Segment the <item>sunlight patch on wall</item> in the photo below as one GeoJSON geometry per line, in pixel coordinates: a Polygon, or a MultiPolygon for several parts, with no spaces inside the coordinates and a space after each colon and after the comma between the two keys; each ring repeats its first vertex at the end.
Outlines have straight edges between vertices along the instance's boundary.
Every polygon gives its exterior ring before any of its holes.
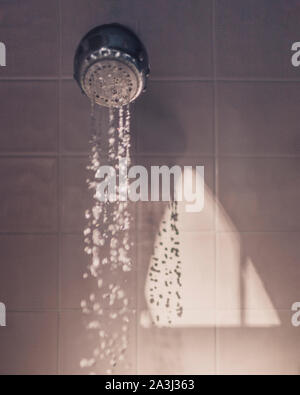
{"type": "Polygon", "coordinates": [[[266,290],[262,280],[257,272],[253,263],[249,257],[246,262],[245,275],[245,282],[244,280],[245,288],[245,309],[247,309],[245,315],[245,325],[251,327],[265,327],[280,326],[280,320],[278,315],[266,290]],[[258,305],[263,311],[257,309],[258,305]]]}
{"type": "MultiPolygon", "coordinates": [[[[175,310],[169,325],[163,306],[157,306],[150,303],[149,298],[151,283],[148,271],[145,287],[145,296],[148,303],[148,314],[143,311],[141,324],[146,327],[159,314],[160,322],[155,324],[160,327],[166,326],[175,328],[186,327],[212,327],[216,326],[223,327],[251,327],[255,328],[279,326],[281,322],[263,282],[255,268],[255,262],[251,262],[251,257],[242,257],[242,248],[240,235],[221,205],[218,202],[219,222],[227,232],[217,233],[217,249],[215,249],[215,231],[206,231],[203,225],[214,217],[215,203],[214,196],[206,185],[205,190],[205,210],[199,214],[186,213],[184,209],[184,202],[178,204],[179,216],[178,226],[180,234],[180,255],[182,263],[182,299],[183,313],[182,317],[177,317],[175,310]],[[217,264],[215,258],[215,250],[217,250],[217,264]]],[[[162,294],[169,291],[162,283],[158,283],[159,291],[162,294]]],[[[157,250],[156,255],[163,254],[163,249],[169,241],[166,235],[161,252],[157,250]]],[[[167,209],[161,221],[169,221],[170,214],[167,209]]]]}

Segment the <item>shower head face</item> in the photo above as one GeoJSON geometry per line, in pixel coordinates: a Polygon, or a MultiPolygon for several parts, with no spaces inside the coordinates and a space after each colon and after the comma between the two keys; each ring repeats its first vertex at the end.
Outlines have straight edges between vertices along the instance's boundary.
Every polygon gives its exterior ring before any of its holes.
{"type": "Polygon", "coordinates": [[[79,84],[83,92],[94,102],[99,105],[109,107],[121,107],[128,104],[133,101],[145,90],[147,77],[149,73],[148,59],[147,54],[143,46],[137,37],[130,31],[122,26],[113,24],[115,25],[105,25],[95,29],[89,33],[82,41],[77,51],[75,58],[75,78],[79,84]]]}
{"type": "Polygon", "coordinates": [[[88,68],[82,78],[83,78],[82,83],[85,94],[93,101],[101,106],[114,107],[118,107],[126,105],[135,100],[135,98],[139,96],[143,87],[143,81],[137,69],[134,68],[130,63],[111,57],[109,58],[99,59],[88,68]]]}

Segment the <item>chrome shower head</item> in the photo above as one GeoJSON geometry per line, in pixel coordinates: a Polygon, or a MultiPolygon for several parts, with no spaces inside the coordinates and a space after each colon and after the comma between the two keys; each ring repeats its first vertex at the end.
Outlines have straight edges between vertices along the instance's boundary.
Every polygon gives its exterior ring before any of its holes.
{"type": "Polygon", "coordinates": [[[109,24],[97,27],[89,32],[81,41],[75,55],[74,66],[74,77],[85,94],[93,101],[101,106],[112,107],[121,107],[133,101],[145,90],[147,78],[150,72],[148,61],[148,56],[145,48],[136,35],[130,29],[118,24],[109,24]]]}

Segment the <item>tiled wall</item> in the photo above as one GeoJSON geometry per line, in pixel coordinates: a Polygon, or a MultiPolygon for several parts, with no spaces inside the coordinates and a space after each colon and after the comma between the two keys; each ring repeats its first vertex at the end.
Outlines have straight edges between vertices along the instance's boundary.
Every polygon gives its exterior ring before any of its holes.
{"type": "Polygon", "coordinates": [[[192,252],[186,264],[195,269],[206,263],[205,282],[199,271],[199,287],[205,288],[206,298],[196,305],[195,315],[213,314],[213,324],[189,326],[184,328],[144,329],[139,324],[140,312],[145,309],[144,287],[155,233],[164,209],[162,204],[140,203],[136,208],[136,267],[131,299],[136,318],[131,329],[131,345],[128,356],[130,367],[118,369],[122,373],[287,373],[298,374],[300,370],[300,329],[291,326],[291,303],[300,300],[299,240],[300,236],[300,137],[298,112],[300,107],[300,70],[292,67],[290,61],[292,43],[299,40],[300,0],[58,0],[0,0],[0,39],[7,47],[7,68],[0,67],[0,301],[6,303],[8,310],[8,327],[0,329],[0,374],[25,373],[33,374],[82,373],[78,363],[83,351],[89,350],[90,342],[81,324],[80,300],[85,291],[81,275],[88,261],[83,252],[84,210],[91,204],[85,182],[90,120],[90,107],[87,99],[81,95],[72,78],[72,60],[77,43],[90,28],[103,23],[118,22],[129,26],[139,34],[149,51],[152,71],[148,92],[133,107],[134,160],[139,164],[172,163],[205,165],[206,205],[204,212],[196,215],[185,215],[183,237],[192,252]],[[246,304],[245,290],[241,291],[239,303],[231,297],[230,268],[237,266],[243,279],[248,258],[252,262],[270,303],[257,303],[252,288],[246,304]],[[280,326],[247,325],[246,319],[234,326],[231,319],[237,312],[242,318],[249,314],[257,318],[268,316],[271,305],[275,309],[280,326]],[[238,257],[232,245],[238,241],[238,257]]]}

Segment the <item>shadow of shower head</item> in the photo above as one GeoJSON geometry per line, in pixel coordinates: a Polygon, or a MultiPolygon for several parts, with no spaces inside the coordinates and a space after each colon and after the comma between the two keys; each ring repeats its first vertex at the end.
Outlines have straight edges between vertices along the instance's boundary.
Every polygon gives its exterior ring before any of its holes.
{"type": "Polygon", "coordinates": [[[107,24],[95,28],[88,33],[81,41],[76,52],[74,62],[74,77],[82,90],[92,101],[102,106],[111,107],[121,107],[128,104],[136,99],[146,88],[146,82],[150,72],[148,61],[148,56],[145,48],[137,36],[130,29],[118,24],[107,24]]]}

